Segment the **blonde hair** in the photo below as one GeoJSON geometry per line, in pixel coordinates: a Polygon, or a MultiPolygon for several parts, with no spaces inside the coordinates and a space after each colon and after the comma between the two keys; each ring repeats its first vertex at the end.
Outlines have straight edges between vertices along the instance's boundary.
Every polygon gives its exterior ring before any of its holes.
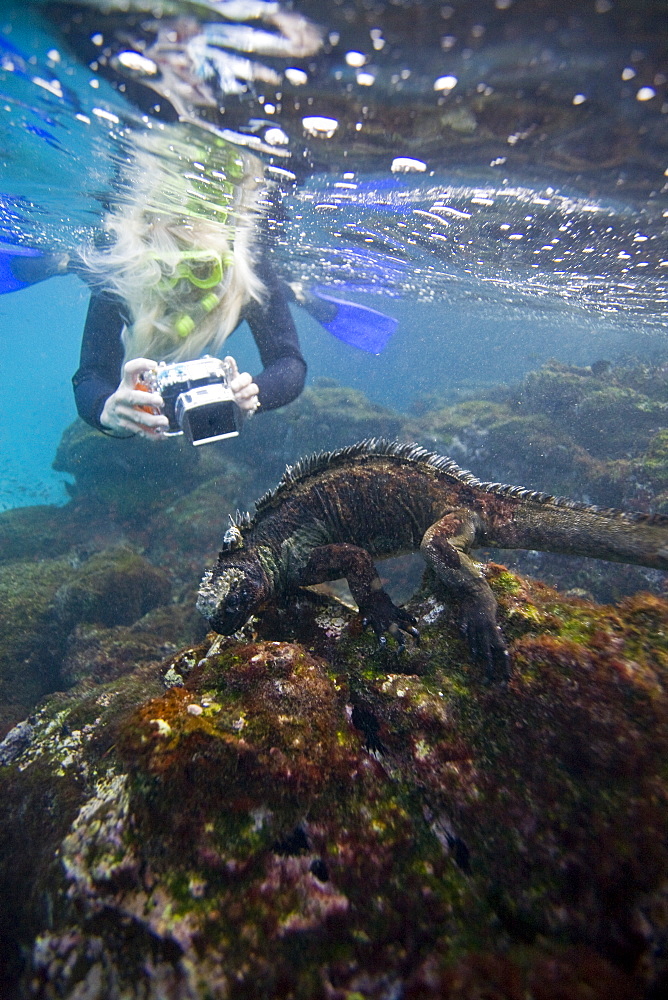
{"type": "Polygon", "coordinates": [[[261,162],[248,153],[193,126],[183,123],[134,135],[128,164],[123,170],[118,201],[106,214],[105,227],[112,240],[105,249],[90,248],[81,253],[87,269],[126,303],[130,320],[123,333],[125,360],[141,356],[169,362],[200,357],[207,349],[216,355],[239,322],[241,311],[252,298],[261,302],[265,289],[254,268],[253,247],[264,189],[261,162]],[[203,267],[215,278],[198,280],[197,273],[203,267]]]}

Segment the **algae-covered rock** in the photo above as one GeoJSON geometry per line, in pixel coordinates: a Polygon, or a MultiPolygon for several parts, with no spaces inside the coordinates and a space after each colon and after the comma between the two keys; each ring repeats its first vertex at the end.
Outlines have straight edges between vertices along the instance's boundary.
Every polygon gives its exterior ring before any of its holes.
{"type": "Polygon", "coordinates": [[[195,608],[195,593],[191,593],[190,600],[155,608],[130,626],[119,625],[108,627],[97,624],[78,624],[69,635],[60,670],[60,682],[67,687],[84,679],[96,683],[106,683],[126,673],[134,672],[138,664],[149,662],[159,663],[184,645],[203,640],[207,625],[195,608]]]}
{"type": "MultiPolygon", "coordinates": [[[[481,480],[519,485],[603,506],[663,513],[668,501],[668,482],[664,451],[668,415],[666,366],[629,365],[618,369],[605,364],[582,369],[551,361],[536,372],[530,372],[519,385],[489,391],[489,399],[470,399],[439,407],[433,398],[427,410],[423,405],[411,424],[415,437],[426,447],[452,456],[462,467],[471,469],[481,480]]],[[[496,553],[522,572],[534,575],[564,589],[578,588],[607,602],[646,588],[661,591],[661,576],[637,567],[602,565],[589,560],[565,560],[555,553],[496,553]]]]}
{"type": "Polygon", "coordinates": [[[215,474],[210,467],[218,453],[210,450],[203,461],[200,457],[201,450],[188,445],[181,436],[154,443],[135,436],[125,438],[106,436],[78,420],[65,429],[52,467],[56,470],[74,476],[75,484],[72,491],[76,498],[104,505],[110,517],[121,520],[136,519],[140,524],[155,510],[193,488],[198,482],[215,474]]]}
{"type": "Polygon", "coordinates": [[[529,488],[546,489],[555,494],[577,497],[592,496],[600,505],[619,506],[623,500],[628,463],[605,462],[592,455],[548,414],[529,411],[509,400],[504,402],[470,400],[423,414],[417,422],[416,431],[421,443],[440,452],[448,454],[461,464],[472,468],[478,478],[521,485],[529,488]]]}
{"type": "Polygon", "coordinates": [[[608,365],[580,368],[553,361],[530,373],[518,385],[489,391],[489,398],[472,399],[442,407],[433,398],[427,410],[422,406],[413,426],[424,445],[448,452],[459,462],[469,465],[480,478],[515,483],[609,506],[639,506],[633,475],[642,476],[634,461],[648,452],[649,472],[660,472],[661,434],[668,424],[668,373],[665,365],[652,368],[640,365],[612,368],[608,365]]]}
{"type": "Polygon", "coordinates": [[[400,436],[408,421],[404,415],[373,402],[360,390],[341,385],[329,378],[320,377],[294,402],[278,411],[265,414],[250,423],[233,445],[233,454],[252,454],[255,459],[257,495],[270,488],[281,474],[285,466],[310,453],[342,447],[368,437],[381,437],[394,438],[400,436]]]}
{"type": "Polygon", "coordinates": [[[639,460],[632,465],[632,471],[638,485],[638,492],[644,492],[651,500],[653,509],[660,513],[668,513],[668,429],[663,428],[651,437],[646,451],[639,460]]]}
{"type": "Polygon", "coordinates": [[[75,571],[69,560],[63,558],[32,562],[13,562],[0,566],[0,705],[13,706],[11,714],[25,712],[44,694],[56,686],[59,666],[67,634],[60,625],[55,614],[54,605],[56,593],[74,577],[75,571]]]}
{"type": "Polygon", "coordinates": [[[0,512],[0,562],[60,556],[78,544],[81,538],[90,531],[90,521],[82,516],[72,505],[61,507],[53,505],[40,505],[15,508],[0,512]]]}
{"type": "MultiPolygon", "coordinates": [[[[31,986],[19,987],[18,982],[25,960],[21,952],[24,942],[32,940],[55,919],[61,921],[63,903],[62,861],[58,849],[70,830],[86,794],[91,772],[109,753],[114,741],[113,721],[116,714],[126,711],[161,689],[154,669],[143,672],[139,668],[132,677],[124,677],[122,689],[110,685],[94,689],[92,695],[53,694],[46,706],[10,734],[0,746],[0,772],[2,784],[3,807],[0,811],[0,952],[0,994],[12,999],[33,993],[31,986]],[[21,738],[13,738],[18,729],[21,738]]],[[[108,994],[98,993],[100,999],[113,996],[111,989],[108,994]]]]}
{"type": "Polygon", "coordinates": [[[553,419],[593,456],[611,459],[621,458],[643,446],[658,426],[665,425],[668,420],[668,370],[660,366],[655,369],[654,378],[642,380],[641,386],[623,369],[617,372],[608,368],[599,373],[597,369],[581,368],[551,362],[535,372],[529,373],[522,386],[519,400],[524,407],[553,419]]]}
{"type": "Polygon", "coordinates": [[[120,624],[130,625],[153,608],[170,600],[171,585],[168,575],[131,550],[121,547],[93,554],[88,560],[75,553],[67,557],[34,561],[16,561],[0,566],[0,725],[7,719],[11,724],[31,709],[39,698],[66,683],[61,671],[69,634],[77,625],[86,622],[109,626],[120,624]]]}
{"type": "Polygon", "coordinates": [[[401,414],[371,401],[359,390],[337,384],[334,380],[322,377],[316,380],[310,389],[301,396],[297,406],[290,410],[288,416],[290,428],[294,436],[298,438],[302,453],[320,449],[324,440],[328,441],[328,447],[334,448],[371,436],[393,438],[400,433],[405,421],[401,414]]]}
{"type": "Polygon", "coordinates": [[[28,829],[39,865],[28,872],[21,897],[10,896],[22,809],[8,808],[0,834],[3,839],[0,912],[19,906],[21,913],[3,928],[17,967],[21,947],[31,952],[18,995],[27,997],[220,998],[457,998],[492,994],[501,999],[631,1000],[660,996],[668,981],[665,957],[668,800],[665,760],[668,743],[668,603],[642,594],[614,608],[571,599],[493,565],[487,570],[513,657],[511,682],[489,687],[473,666],[432,581],[410,605],[422,632],[421,646],[380,650],[349,609],[312,594],[259,617],[239,636],[181,650],[158,669],[148,664],[110,684],[56,695],[1,754],[0,793],[11,804],[28,801],[35,814],[48,806],[58,822],[28,829]],[[43,899],[59,900],[48,917],[40,906],[43,899]]]}
{"type": "Polygon", "coordinates": [[[169,566],[171,572],[190,582],[201,579],[202,569],[219,550],[222,537],[229,524],[229,515],[237,509],[247,509],[252,505],[253,497],[248,488],[249,473],[244,474],[236,463],[228,460],[224,474],[206,481],[187,494],[175,500],[158,513],[147,528],[147,551],[153,561],[161,565],[169,566]],[[175,561],[175,552],[180,555],[175,561]]]}
{"type": "Polygon", "coordinates": [[[55,598],[55,612],[60,623],[71,629],[76,623],[93,622],[108,626],[119,625],[130,625],[153,608],[169,600],[171,589],[170,581],[165,571],[155,567],[134,551],[125,546],[95,554],[78,569],[75,576],[59,588],[55,598]]]}

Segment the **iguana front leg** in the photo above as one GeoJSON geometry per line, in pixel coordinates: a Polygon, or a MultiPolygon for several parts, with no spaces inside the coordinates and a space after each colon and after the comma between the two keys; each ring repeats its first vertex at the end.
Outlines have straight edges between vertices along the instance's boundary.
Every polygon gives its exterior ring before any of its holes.
{"type": "Polygon", "coordinates": [[[466,553],[475,541],[478,521],[475,514],[464,510],[456,510],[446,515],[428,529],[421,542],[421,552],[446,588],[456,607],[458,623],[467,640],[473,659],[486,667],[490,679],[506,679],[509,672],[509,658],[506,646],[496,620],[496,600],[480,568],[466,553]]]}
{"type": "Polygon", "coordinates": [[[308,562],[299,575],[299,584],[303,586],[320,583],[345,577],[365,623],[370,623],[382,645],[386,642],[386,633],[390,633],[403,647],[404,643],[403,633],[408,633],[418,640],[419,634],[415,626],[415,618],[395,605],[383,588],[372,558],[366,550],[348,543],[336,543],[317,547],[311,552],[308,562]]]}

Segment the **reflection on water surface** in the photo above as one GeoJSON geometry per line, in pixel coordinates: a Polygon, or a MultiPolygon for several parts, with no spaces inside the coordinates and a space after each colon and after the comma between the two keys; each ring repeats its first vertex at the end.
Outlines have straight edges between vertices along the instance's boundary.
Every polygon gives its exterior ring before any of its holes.
{"type": "Polygon", "coordinates": [[[114,171],[127,155],[127,132],[178,119],[196,120],[204,132],[247,144],[263,157],[269,178],[284,191],[288,222],[277,240],[283,263],[310,280],[352,286],[359,291],[487,305],[530,301],[534,306],[580,308],[657,328],[665,312],[667,120],[664,8],[660,2],[537,3],[521,0],[486,2],[299,3],[281,12],[276,5],[250,2],[192,3],[90,1],[82,3],[31,3],[29,12],[5,3],[2,87],[6,103],[3,124],[7,148],[21,144],[7,164],[4,230],[14,241],[75,242],[96,232],[96,208],[114,195],[114,171]]]}

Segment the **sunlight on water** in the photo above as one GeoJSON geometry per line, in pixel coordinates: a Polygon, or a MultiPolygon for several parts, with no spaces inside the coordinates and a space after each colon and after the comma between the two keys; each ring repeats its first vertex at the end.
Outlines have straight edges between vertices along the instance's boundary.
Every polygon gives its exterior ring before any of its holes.
{"type": "Polygon", "coordinates": [[[550,306],[619,316],[623,324],[645,323],[651,328],[664,326],[668,299],[666,279],[665,220],[661,211],[652,204],[635,213],[620,205],[549,188],[539,189],[512,183],[505,177],[495,186],[447,182],[435,172],[422,184],[403,180],[387,183],[349,173],[345,183],[327,178],[309,185],[296,196],[295,235],[284,242],[287,255],[299,247],[304,276],[321,282],[331,280],[365,291],[436,301],[444,296],[463,303],[476,298],[482,311],[504,305],[538,305],[545,299],[550,306]],[[323,263],[321,250],[328,247],[328,260],[323,263]]]}

